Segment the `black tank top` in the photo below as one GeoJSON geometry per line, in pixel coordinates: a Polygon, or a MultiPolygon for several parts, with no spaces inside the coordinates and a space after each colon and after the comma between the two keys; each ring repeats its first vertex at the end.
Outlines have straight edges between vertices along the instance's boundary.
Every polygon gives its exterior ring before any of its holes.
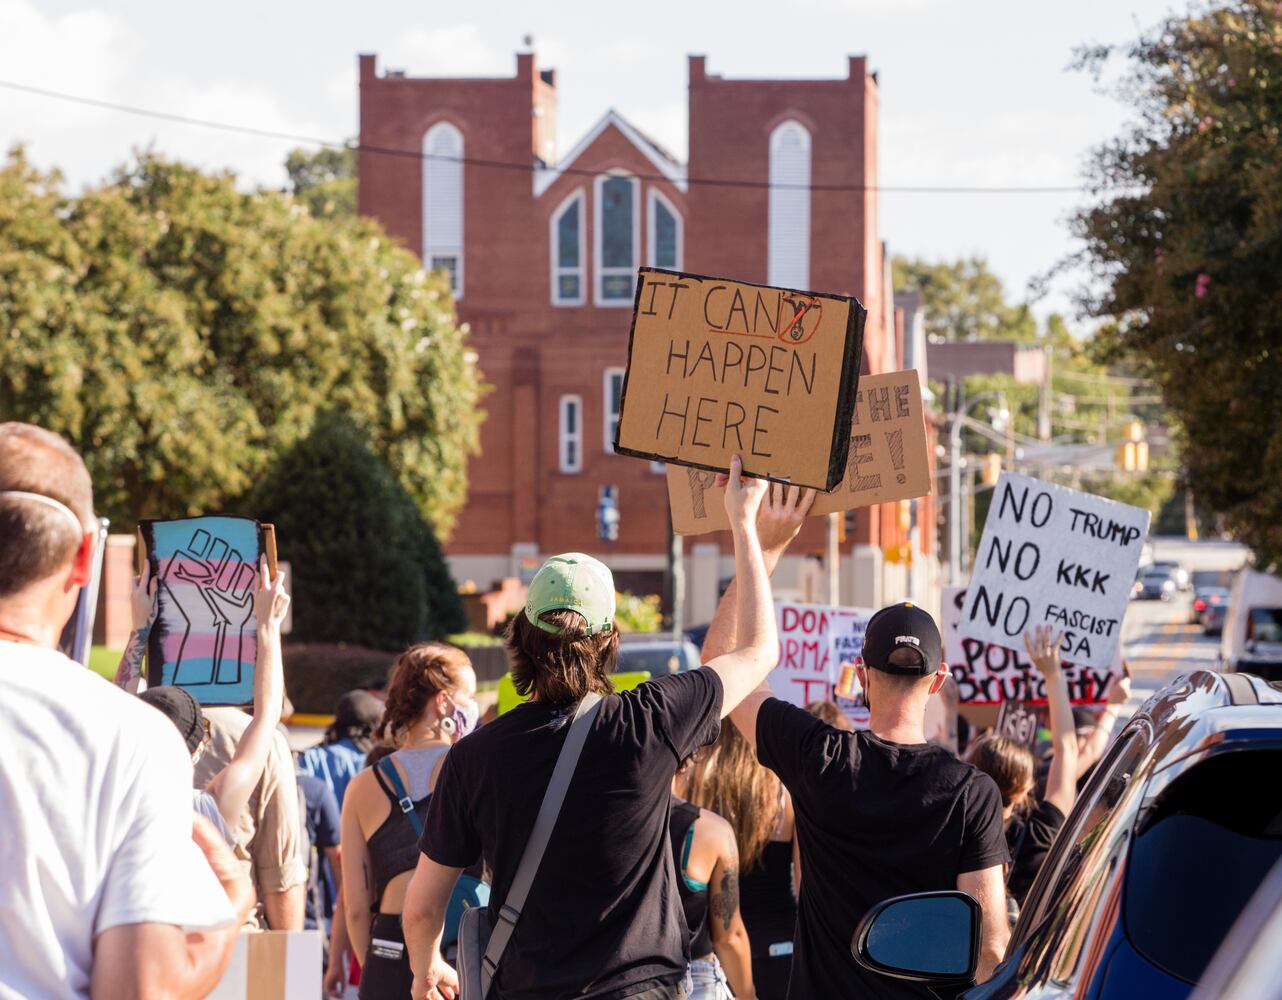
{"type": "Polygon", "coordinates": [[[797,913],[796,902],[792,892],[792,843],[788,841],[770,841],[766,845],[760,862],[750,871],[742,872],[740,876],[741,912],[753,954],[766,954],[771,944],[793,941],[797,913]]]}
{"type": "Polygon", "coordinates": [[[677,877],[677,885],[690,936],[690,954],[693,960],[705,958],[713,952],[708,915],[709,894],[706,883],[691,883],[685,876],[685,867],[689,855],[694,823],[698,819],[700,811],[698,807],[672,796],[669,826],[670,836],[677,877]]]}
{"type": "MultiPolygon", "coordinates": [[[[418,836],[407,814],[403,813],[398,798],[376,764],[372,769],[377,781],[389,799],[390,807],[389,815],[369,839],[367,845],[373,882],[372,911],[379,912],[385,889],[397,875],[413,870],[417,865],[419,855],[418,836]]],[[[428,804],[431,797],[430,793],[412,803],[420,821],[425,821],[428,804]]]]}

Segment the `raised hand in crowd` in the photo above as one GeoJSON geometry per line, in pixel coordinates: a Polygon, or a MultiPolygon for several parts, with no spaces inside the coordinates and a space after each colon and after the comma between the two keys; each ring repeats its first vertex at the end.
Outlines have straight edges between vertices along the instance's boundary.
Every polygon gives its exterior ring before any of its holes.
{"type": "Polygon", "coordinates": [[[1077,779],[1085,775],[1101,757],[1110,743],[1120,710],[1130,701],[1132,686],[1129,665],[1122,660],[1122,673],[1113,677],[1107,692],[1107,704],[1104,710],[1096,716],[1093,726],[1078,739],[1077,779]]]}
{"type": "Polygon", "coordinates": [[[150,633],[156,619],[155,581],[151,578],[149,560],[145,560],[141,574],[133,579],[131,591],[132,632],[116,672],[114,683],[130,693],[138,693],[143,678],[142,666],[150,633]]]}
{"type": "Polygon", "coordinates": [[[1052,804],[1065,816],[1070,812],[1076,798],[1078,745],[1067,681],[1062,670],[1060,651],[1063,640],[1063,632],[1056,632],[1048,626],[1040,625],[1024,634],[1025,648],[1034,665],[1044,678],[1051,725],[1053,754],[1043,800],[1052,804]]]}
{"type": "Polygon", "coordinates": [[[257,652],[254,685],[254,716],[241,737],[231,760],[210,782],[207,789],[216,801],[220,812],[229,826],[234,825],[245,808],[263,772],[282,713],[284,698],[284,684],[281,645],[281,627],[289,607],[290,599],[284,588],[284,574],[279,572],[271,579],[265,557],[260,563],[259,582],[253,598],[257,627],[257,652]]]}
{"type": "MultiPolygon", "coordinates": [[[[733,593],[728,592],[723,604],[733,599],[735,621],[731,640],[719,650],[715,647],[710,651],[705,641],[704,665],[719,675],[723,691],[721,715],[724,719],[752,692],[762,684],[777,660],[778,643],[773,600],[769,579],[771,566],[767,563],[760,537],[758,519],[769,488],[765,480],[743,476],[741,457],[734,455],[726,482],[725,504],[734,538],[736,569],[733,593]]],[[[724,636],[726,627],[719,610],[709,628],[709,637],[714,637],[714,630],[724,636]]],[[[777,542],[787,532],[771,520],[772,540],[777,542]]]]}
{"type": "MultiPolygon", "coordinates": [[[[757,532],[767,573],[772,575],[785,551],[799,532],[818,494],[813,490],[770,482],[766,495],[760,503],[757,518],[757,532]]],[[[737,603],[738,581],[732,581],[721,601],[706,635],[703,650],[704,663],[734,649],[738,625],[737,603]]],[[[729,477],[718,477],[718,484],[729,477]]]]}

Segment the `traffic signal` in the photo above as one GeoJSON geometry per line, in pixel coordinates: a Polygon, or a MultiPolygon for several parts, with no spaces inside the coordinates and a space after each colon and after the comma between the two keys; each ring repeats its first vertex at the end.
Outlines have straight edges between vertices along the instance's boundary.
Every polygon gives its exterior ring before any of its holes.
{"type": "Polygon", "coordinates": [[[1117,466],[1124,471],[1131,472],[1143,472],[1148,470],[1148,444],[1145,440],[1138,441],[1127,441],[1121,444],[1117,450],[1116,461],[1117,466]]]}
{"type": "Polygon", "coordinates": [[[600,488],[597,509],[597,533],[599,541],[614,542],[618,541],[620,515],[618,507],[618,490],[616,485],[605,485],[600,488]]]}

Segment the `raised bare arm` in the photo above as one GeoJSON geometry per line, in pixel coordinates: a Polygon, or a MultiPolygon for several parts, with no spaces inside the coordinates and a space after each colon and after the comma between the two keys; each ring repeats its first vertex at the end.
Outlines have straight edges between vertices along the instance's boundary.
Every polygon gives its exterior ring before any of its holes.
{"type": "Polygon", "coordinates": [[[1040,625],[1024,635],[1025,647],[1035,666],[1043,676],[1047,693],[1051,728],[1053,753],[1047,781],[1044,799],[1054,805],[1067,817],[1076,799],[1077,764],[1078,750],[1076,733],[1066,678],[1061,667],[1060,648],[1063,638],[1063,632],[1053,634],[1049,626],[1040,625]]]}

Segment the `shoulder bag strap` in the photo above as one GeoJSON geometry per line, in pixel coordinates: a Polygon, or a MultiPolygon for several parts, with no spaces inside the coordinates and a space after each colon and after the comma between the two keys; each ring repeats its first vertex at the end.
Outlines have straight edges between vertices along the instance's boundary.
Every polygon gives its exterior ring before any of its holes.
{"type": "Polygon", "coordinates": [[[588,733],[600,707],[601,696],[592,692],[580,702],[557,760],[528,841],[485,951],[481,964],[482,996],[487,994],[503,954],[512,936],[558,817],[588,733]]]}
{"type": "Polygon", "coordinates": [[[397,798],[397,804],[403,813],[409,820],[414,830],[416,837],[421,837],[423,832],[423,824],[415,809],[413,800],[409,796],[408,792],[392,760],[390,755],[378,760],[377,769],[388,779],[397,798]]]}

